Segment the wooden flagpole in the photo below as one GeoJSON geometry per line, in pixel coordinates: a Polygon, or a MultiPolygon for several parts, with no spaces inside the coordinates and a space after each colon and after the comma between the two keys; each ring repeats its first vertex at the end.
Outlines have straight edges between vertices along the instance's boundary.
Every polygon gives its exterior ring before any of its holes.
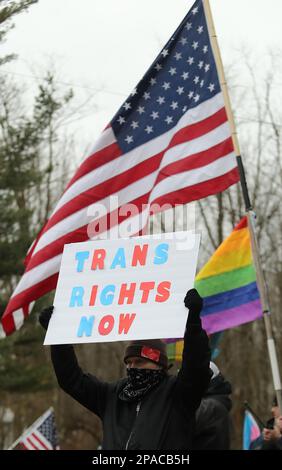
{"type": "Polygon", "coordinates": [[[271,315],[268,292],[259,254],[258,243],[255,228],[255,217],[249,195],[247,185],[244,168],[240,152],[240,147],[233,114],[228,90],[222,61],[211,10],[209,0],[202,0],[204,8],[210,39],[224,100],[226,110],[231,130],[232,139],[237,161],[240,176],[240,180],[246,209],[251,239],[252,251],[253,258],[256,272],[257,280],[263,312],[263,316],[264,320],[267,339],[268,350],[272,373],[274,387],[280,412],[282,413],[282,390],[281,381],[275,344],[273,336],[273,331],[271,321],[271,315]]]}

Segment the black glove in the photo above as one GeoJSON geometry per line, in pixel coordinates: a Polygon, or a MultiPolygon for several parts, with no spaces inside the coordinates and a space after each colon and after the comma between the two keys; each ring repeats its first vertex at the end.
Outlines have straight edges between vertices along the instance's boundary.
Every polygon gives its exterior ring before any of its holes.
{"type": "Polygon", "coordinates": [[[54,308],[54,306],[50,306],[44,309],[43,309],[39,315],[39,322],[42,327],[46,330],[48,329],[49,322],[53,312],[54,308]]]}
{"type": "Polygon", "coordinates": [[[198,293],[196,289],[192,289],[187,292],[187,293],[184,299],[184,301],[185,307],[189,309],[189,314],[188,318],[187,323],[192,324],[199,324],[200,322],[200,313],[202,309],[203,305],[203,300],[199,294],[198,293]]]}

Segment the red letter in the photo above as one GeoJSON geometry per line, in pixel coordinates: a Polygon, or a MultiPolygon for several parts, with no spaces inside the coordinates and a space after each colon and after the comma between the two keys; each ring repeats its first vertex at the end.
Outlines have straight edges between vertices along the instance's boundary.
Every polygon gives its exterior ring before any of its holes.
{"type": "Polygon", "coordinates": [[[119,328],[118,333],[121,334],[124,332],[124,334],[127,334],[129,329],[130,328],[132,324],[134,319],[135,319],[136,315],[135,313],[131,314],[121,314],[119,318],[119,328]]]}
{"type": "Polygon", "coordinates": [[[93,306],[95,305],[97,292],[98,287],[99,286],[96,285],[92,286],[91,294],[89,302],[89,306],[93,306]]]}
{"type": "Polygon", "coordinates": [[[149,295],[150,290],[154,289],[155,285],[155,282],[142,282],[140,285],[140,290],[143,290],[142,298],[141,299],[141,303],[147,303],[149,295]]]}
{"type": "Polygon", "coordinates": [[[99,270],[100,269],[104,269],[104,260],[106,255],[106,251],[103,249],[98,249],[94,251],[91,268],[92,270],[96,270],[98,265],[99,270]]]}
{"type": "Polygon", "coordinates": [[[158,294],[156,295],[155,300],[157,302],[165,302],[170,296],[170,292],[169,290],[171,286],[171,282],[167,281],[163,281],[158,285],[157,290],[158,294]]]}
{"type": "Polygon", "coordinates": [[[127,284],[122,284],[121,286],[119,298],[118,303],[120,305],[124,303],[125,297],[127,298],[127,304],[132,304],[134,297],[136,287],[136,283],[131,283],[129,288],[127,290],[127,284]]]}
{"type": "Polygon", "coordinates": [[[144,266],[146,263],[147,254],[148,250],[148,244],[146,244],[142,246],[138,245],[137,244],[134,248],[132,260],[132,266],[137,266],[137,263],[144,266]]]}
{"type": "Polygon", "coordinates": [[[112,330],[114,326],[114,317],[111,315],[105,315],[100,321],[98,329],[100,335],[108,335],[112,330]]]}

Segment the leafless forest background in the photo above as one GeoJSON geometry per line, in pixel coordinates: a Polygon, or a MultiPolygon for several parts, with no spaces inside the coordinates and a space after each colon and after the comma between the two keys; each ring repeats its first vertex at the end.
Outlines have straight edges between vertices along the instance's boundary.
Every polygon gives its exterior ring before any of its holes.
{"type": "MultiPolygon", "coordinates": [[[[57,84],[55,72],[49,70],[40,82],[32,104],[26,101],[24,87],[2,73],[0,68],[0,180],[1,208],[0,237],[1,276],[0,287],[2,312],[23,270],[22,263],[25,251],[44,222],[73,172],[75,142],[68,128],[68,121],[84,109],[73,104],[73,91],[57,84]]],[[[238,51],[238,59],[227,67],[229,86],[250,193],[257,217],[257,229],[263,266],[266,276],[270,297],[274,331],[280,367],[282,363],[282,320],[281,313],[282,291],[282,215],[281,211],[282,175],[281,132],[282,128],[281,93],[282,74],[281,53],[268,52],[263,59],[263,67],[258,67],[258,59],[245,51],[238,51]]],[[[98,419],[59,390],[52,371],[48,348],[43,347],[43,333],[37,321],[37,315],[41,308],[52,303],[52,296],[47,296],[37,303],[33,313],[21,330],[0,342],[0,448],[5,448],[50,406],[54,406],[62,449],[96,449],[101,441],[101,427],[98,419]],[[7,417],[7,408],[13,412],[14,418],[11,422],[7,417]]],[[[225,331],[220,346],[220,354],[216,362],[233,387],[233,429],[232,448],[241,448],[243,409],[243,403],[246,399],[263,420],[269,419],[273,388],[263,320],[225,331]]],[[[245,213],[240,185],[236,185],[223,193],[198,202],[196,210],[196,228],[202,230],[202,242],[198,269],[205,263],[214,250],[245,213]]],[[[115,380],[125,373],[122,361],[123,343],[105,343],[76,347],[82,367],[105,380],[115,380]]],[[[3,21],[1,13],[2,0],[0,4],[0,26],[3,21]]],[[[1,58],[3,63],[12,58],[1,58]]]]}

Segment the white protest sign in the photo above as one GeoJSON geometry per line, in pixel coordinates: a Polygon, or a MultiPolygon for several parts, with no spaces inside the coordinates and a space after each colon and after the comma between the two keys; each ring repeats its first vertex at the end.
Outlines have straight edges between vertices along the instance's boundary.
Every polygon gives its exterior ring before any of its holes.
{"type": "Polygon", "coordinates": [[[200,235],[190,232],[175,232],[175,233],[123,239],[95,241],[65,245],[54,303],[55,308],[49,325],[44,344],[64,344],[102,342],[159,338],[178,338],[183,337],[188,312],[183,303],[184,297],[188,289],[193,288],[200,240],[200,235]]]}

